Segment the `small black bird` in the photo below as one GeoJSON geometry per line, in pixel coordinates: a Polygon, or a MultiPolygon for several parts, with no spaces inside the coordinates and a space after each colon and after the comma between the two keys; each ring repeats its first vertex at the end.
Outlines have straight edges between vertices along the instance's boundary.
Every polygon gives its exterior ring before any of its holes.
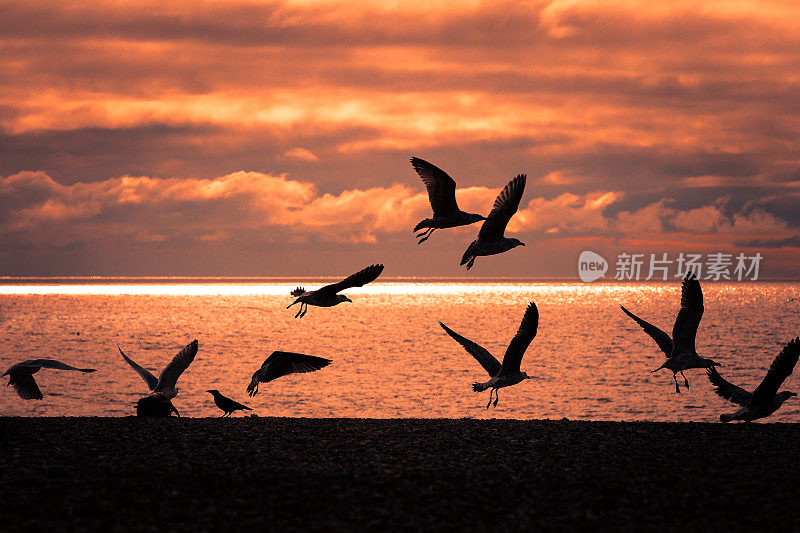
{"type": "Polygon", "coordinates": [[[253,410],[249,407],[248,407],[222,395],[218,390],[206,390],[213,395],[215,404],[225,413],[221,416],[230,416],[235,410],[253,410]]]}

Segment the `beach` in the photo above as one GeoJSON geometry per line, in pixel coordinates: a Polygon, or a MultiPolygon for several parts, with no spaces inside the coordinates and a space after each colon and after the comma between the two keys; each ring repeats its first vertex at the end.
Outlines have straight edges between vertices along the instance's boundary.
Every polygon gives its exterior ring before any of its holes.
{"type": "Polygon", "coordinates": [[[0,419],[0,442],[4,463],[0,475],[3,531],[114,531],[315,530],[488,530],[509,529],[562,530],[672,529],[689,530],[798,530],[800,425],[792,424],[739,424],[616,422],[419,419],[181,418],[162,419],[112,418],[5,418],[0,419]]]}

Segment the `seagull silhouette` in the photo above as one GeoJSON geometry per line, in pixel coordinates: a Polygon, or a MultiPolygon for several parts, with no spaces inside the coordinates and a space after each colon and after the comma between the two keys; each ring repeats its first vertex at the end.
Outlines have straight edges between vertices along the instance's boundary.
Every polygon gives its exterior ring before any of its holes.
{"type": "Polygon", "coordinates": [[[212,394],[216,406],[223,411],[222,417],[229,416],[236,410],[252,410],[251,408],[235,401],[223,395],[218,390],[214,389],[205,391],[212,394]]]}
{"type": "Polygon", "coordinates": [[[667,360],[653,372],[666,368],[672,371],[677,393],[681,393],[676,376],[679,371],[684,378],[685,388],[689,387],[688,380],[682,371],[687,369],[698,368],[708,368],[722,365],[710,359],[701,357],[697,354],[695,343],[697,331],[704,311],[702,291],[697,277],[690,270],[683,279],[681,290],[681,307],[676,317],[672,332],[672,337],[657,327],[636,316],[621,305],[620,308],[631,318],[656,342],[658,346],[667,356],[667,360]]]}
{"type": "Polygon", "coordinates": [[[431,207],[433,211],[433,218],[427,218],[419,222],[414,228],[414,232],[424,229],[426,230],[416,235],[419,244],[427,240],[436,229],[450,228],[468,225],[486,219],[483,215],[464,212],[458,206],[455,195],[456,183],[448,174],[436,166],[420,158],[412,157],[410,161],[413,167],[426,186],[431,207]]]}
{"type": "Polygon", "coordinates": [[[287,307],[287,309],[300,302],[300,309],[294,318],[302,318],[306,313],[309,305],[324,307],[331,307],[343,302],[353,302],[347,296],[337,293],[343,290],[354,287],[360,287],[377,279],[384,269],[384,265],[380,264],[376,264],[365,268],[339,282],[322,287],[314,291],[305,291],[303,287],[298,287],[289,294],[297,299],[287,307]]]}
{"type": "Polygon", "coordinates": [[[178,352],[157,379],[153,374],[136,363],[131,359],[117,346],[119,351],[123,358],[142,378],[147,383],[148,387],[152,391],[151,397],[158,398],[168,401],[175,397],[178,392],[176,385],[179,378],[194,360],[198,350],[198,341],[194,340],[178,352]]]}
{"type": "Polygon", "coordinates": [[[494,404],[495,408],[499,400],[498,388],[516,385],[525,379],[532,379],[526,373],[520,371],[520,365],[524,354],[537,332],[539,317],[538,310],[534,302],[530,302],[527,308],[517,332],[507,347],[502,364],[485,348],[453,331],[440,321],[440,326],[470,354],[475,358],[488,373],[491,379],[484,383],[477,382],[473,384],[473,391],[480,392],[491,389],[487,410],[492,404],[492,393],[495,395],[494,404]]]}
{"type": "Polygon", "coordinates": [[[792,372],[798,360],[800,353],[800,339],[796,338],[785,345],[773,361],[766,375],[758,387],[751,393],[725,380],[714,367],[707,368],[708,380],[715,386],[715,393],[721,397],[739,405],[740,409],[733,413],[720,415],[720,420],[725,423],[734,420],[741,420],[747,422],[766,417],[777,411],[787,399],[798,395],[794,392],[786,391],[778,392],[778,388],[792,372]]]}
{"type": "Polygon", "coordinates": [[[13,386],[18,395],[23,399],[29,400],[34,399],[43,399],[43,395],[36,382],[33,375],[43,368],[78,371],[86,373],[94,372],[97,370],[88,368],[84,369],[71,366],[53,359],[36,359],[25,361],[15,364],[6,370],[2,376],[9,375],[9,382],[7,386],[13,386]]]}
{"type": "Polygon", "coordinates": [[[460,265],[466,264],[467,270],[471,269],[477,256],[485,256],[499,254],[520,246],[525,246],[522,242],[515,238],[508,238],[504,236],[507,225],[513,215],[517,212],[524,190],[526,182],[526,174],[520,174],[507,184],[497,197],[490,213],[480,228],[477,239],[472,242],[464,253],[460,265]]]}
{"type": "Polygon", "coordinates": [[[267,383],[280,377],[295,373],[304,373],[316,371],[330,364],[331,360],[319,357],[295,353],[279,351],[274,351],[264,362],[260,368],[252,375],[251,383],[247,387],[246,391],[251,397],[257,394],[259,383],[267,383]]]}

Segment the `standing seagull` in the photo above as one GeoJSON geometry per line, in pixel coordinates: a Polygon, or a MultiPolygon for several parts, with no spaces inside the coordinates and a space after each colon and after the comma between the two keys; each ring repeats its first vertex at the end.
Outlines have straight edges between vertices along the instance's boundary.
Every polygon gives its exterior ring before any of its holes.
{"type": "Polygon", "coordinates": [[[251,383],[247,387],[246,391],[252,397],[258,393],[258,383],[267,383],[280,377],[294,373],[306,373],[316,371],[330,364],[331,360],[319,357],[295,353],[279,351],[274,351],[264,362],[260,368],[252,375],[251,383]]]}
{"type": "Polygon", "coordinates": [[[347,296],[337,293],[343,290],[354,287],[360,287],[377,279],[384,269],[384,265],[380,264],[376,264],[365,268],[339,282],[325,286],[314,291],[305,291],[303,287],[298,287],[289,294],[297,299],[287,307],[287,309],[298,303],[302,304],[295,318],[301,318],[306,314],[308,305],[324,307],[331,307],[343,302],[353,302],[347,296]]]}
{"type": "Polygon", "coordinates": [[[467,270],[471,269],[477,256],[485,256],[499,254],[519,246],[525,246],[522,242],[515,238],[508,238],[504,236],[507,225],[513,215],[517,212],[524,190],[526,182],[526,174],[520,174],[505,186],[494,202],[492,210],[482,225],[477,238],[468,247],[463,255],[460,265],[467,265],[467,270]]]}
{"type": "Polygon", "coordinates": [[[205,391],[212,394],[216,406],[224,412],[223,417],[231,415],[235,410],[252,410],[251,408],[235,401],[222,395],[218,390],[214,389],[205,391]]]}
{"type": "Polygon", "coordinates": [[[420,158],[411,157],[411,164],[426,186],[433,213],[433,218],[427,218],[418,223],[412,231],[427,230],[415,235],[420,238],[418,245],[427,240],[436,229],[450,228],[468,225],[487,218],[478,214],[468,213],[460,210],[455,197],[456,184],[452,177],[436,166],[420,158]]]}
{"type": "Polygon", "coordinates": [[[687,369],[698,368],[709,368],[722,365],[712,360],[701,357],[697,354],[695,344],[697,331],[704,311],[702,291],[698,279],[690,270],[683,279],[681,291],[681,307],[676,317],[672,332],[672,337],[657,327],[641,319],[627,310],[624,306],[620,306],[623,311],[638,324],[656,342],[659,347],[667,356],[667,360],[653,372],[666,368],[672,371],[677,394],[681,392],[675,375],[680,372],[684,378],[685,388],[689,388],[688,380],[682,371],[687,369]]]}
{"type": "Polygon", "coordinates": [[[800,339],[796,338],[785,345],[773,361],[766,375],[759,386],[751,393],[727,381],[712,367],[707,370],[709,380],[715,387],[715,394],[742,407],[732,414],[720,414],[720,421],[727,422],[738,419],[747,422],[772,415],[789,398],[798,394],[788,391],[778,392],[778,388],[792,372],[798,360],[800,353],[800,339]]]}
{"type": "Polygon", "coordinates": [[[487,410],[492,403],[492,393],[495,395],[494,404],[495,408],[499,400],[498,388],[515,385],[526,379],[532,379],[526,373],[520,371],[521,359],[537,332],[539,317],[538,310],[534,302],[531,302],[527,308],[517,332],[506,349],[502,364],[487,350],[476,343],[458,334],[440,322],[441,327],[481,364],[492,378],[485,383],[474,382],[473,387],[474,392],[481,392],[491,388],[487,410]]]}
{"type": "Polygon", "coordinates": [[[38,371],[43,368],[78,371],[86,373],[96,372],[96,369],[86,368],[77,368],[52,359],[36,359],[21,362],[14,365],[7,369],[3,376],[9,375],[10,380],[7,386],[13,386],[18,395],[23,399],[43,399],[43,395],[36,382],[33,376],[38,371]]]}
{"type": "Polygon", "coordinates": [[[164,369],[158,378],[132,360],[117,346],[123,358],[143,379],[147,384],[152,393],[150,396],[160,398],[167,401],[172,399],[177,395],[178,391],[176,387],[177,381],[184,371],[187,369],[194,359],[198,350],[198,341],[194,340],[176,354],[172,360],[164,369]]]}

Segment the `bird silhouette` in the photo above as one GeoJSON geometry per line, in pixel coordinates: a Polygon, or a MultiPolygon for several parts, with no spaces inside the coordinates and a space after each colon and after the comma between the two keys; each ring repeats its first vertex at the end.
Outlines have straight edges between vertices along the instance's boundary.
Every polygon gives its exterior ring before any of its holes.
{"type": "Polygon", "coordinates": [[[689,387],[688,380],[684,374],[684,370],[695,368],[708,368],[722,365],[710,359],[701,357],[696,353],[696,335],[704,310],[702,289],[696,276],[690,271],[684,277],[681,289],[681,306],[675,320],[672,332],[672,337],[657,327],[631,313],[623,306],[619,307],[631,318],[656,342],[658,346],[667,356],[667,360],[659,367],[651,372],[656,372],[664,368],[673,371],[673,377],[677,394],[681,392],[675,375],[680,372],[684,379],[685,387],[689,387]]]}
{"type": "Polygon", "coordinates": [[[413,167],[426,186],[430,203],[433,213],[433,218],[427,218],[419,222],[414,228],[414,232],[424,229],[421,233],[417,234],[415,238],[420,238],[418,244],[426,241],[435,230],[468,225],[486,219],[483,215],[464,212],[458,206],[455,195],[456,183],[448,174],[436,166],[420,158],[412,157],[410,161],[413,167]]]}
{"type": "Polygon", "coordinates": [[[798,360],[800,353],[800,339],[796,338],[785,345],[773,361],[759,386],[751,393],[725,380],[714,367],[707,368],[708,380],[715,386],[715,393],[721,397],[739,405],[740,409],[733,413],[720,415],[720,421],[725,422],[739,420],[747,422],[766,417],[774,413],[790,397],[797,396],[795,392],[785,391],[777,392],[780,386],[792,372],[798,360]]]}
{"type": "Polygon", "coordinates": [[[43,395],[36,382],[33,375],[43,368],[77,371],[88,373],[95,372],[97,369],[85,368],[77,368],[53,359],[35,359],[21,362],[9,367],[2,376],[9,375],[9,382],[7,386],[13,386],[18,395],[23,399],[27,400],[36,399],[36,400],[43,399],[43,395]]]}
{"type": "Polygon", "coordinates": [[[297,299],[287,307],[287,309],[300,302],[300,309],[294,318],[302,318],[306,313],[309,305],[324,307],[331,307],[343,302],[353,302],[346,295],[336,293],[354,287],[360,287],[377,279],[384,269],[384,265],[380,264],[375,264],[365,268],[358,272],[349,276],[343,280],[320,288],[314,291],[306,291],[303,287],[298,287],[289,294],[297,299]]]}
{"type": "Polygon", "coordinates": [[[295,373],[304,373],[316,371],[330,364],[331,360],[319,357],[295,353],[279,351],[274,351],[264,362],[260,368],[252,375],[251,383],[247,387],[246,391],[251,397],[257,394],[259,383],[267,383],[280,377],[295,373]]]}
{"type": "Polygon", "coordinates": [[[212,394],[216,406],[223,411],[223,417],[231,415],[234,411],[241,410],[252,410],[251,408],[235,401],[223,395],[215,389],[205,391],[212,394]]]}
{"type": "Polygon", "coordinates": [[[486,349],[474,342],[458,334],[439,321],[440,326],[470,354],[476,359],[487,372],[491,379],[484,383],[477,382],[473,384],[473,391],[480,392],[491,389],[487,410],[492,404],[492,395],[495,395],[494,404],[495,408],[499,400],[498,388],[516,385],[526,379],[531,379],[526,372],[520,372],[521,361],[529,345],[537,333],[539,319],[538,308],[532,301],[527,308],[517,332],[507,347],[502,364],[486,349]]]}
{"type": "Polygon", "coordinates": [[[193,361],[198,351],[198,341],[194,340],[183,348],[174,356],[172,360],[163,370],[158,378],[132,360],[117,346],[119,351],[123,358],[142,378],[146,383],[152,392],[151,396],[155,398],[160,398],[165,401],[169,401],[178,394],[177,382],[180,377],[193,361]]]}
{"type": "Polygon", "coordinates": [[[462,256],[461,265],[466,265],[467,270],[471,269],[477,256],[484,256],[500,254],[519,246],[525,246],[522,242],[515,238],[508,238],[504,236],[507,225],[512,217],[517,211],[524,192],[526,181],[526,174],[520,174],[507,184],[497,197],[490,213],[480,228],[477,239],[472,242],[462,256]]]}

